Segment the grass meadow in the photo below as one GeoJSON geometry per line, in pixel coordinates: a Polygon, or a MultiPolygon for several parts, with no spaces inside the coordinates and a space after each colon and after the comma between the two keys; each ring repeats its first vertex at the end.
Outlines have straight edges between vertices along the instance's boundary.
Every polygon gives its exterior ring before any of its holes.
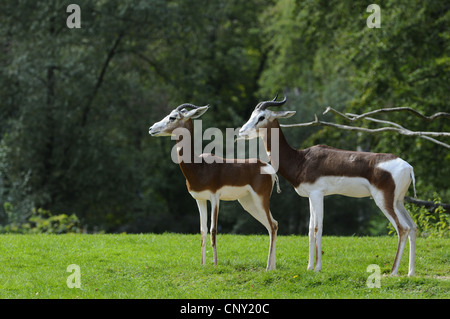
{"type": "Polygon", "coordinates": [[[0,298],[41,299],[61,298],[65,299],[158,298],[171,299],[248,298],[269,299],[327,298],[450,298],[450,239],[418,238],[416,258],[416,277],[407,277],[409,252],[407,244],[401,263],[398,276],[388,276],[393,262],[397,244],[397,237],[322,237],[322,271],[317,273],[306,270],[308,255],[308,238],[304,236],[279,236],[277,242],[277,270],[265,271],[269,241],[268,235],[237,235],[219,234],[217,239],[219,266],[213,266],[211,247],[208,242],[206,266],[200,265],[200,235],[193,235],[167,233],[159,234],[83,235],[79,234],[57,235],[0,235],[0,298]],[[366,279],[372,274],[366,270],[370,264],[379,265],[381,272],[380,288],[368,288],[366,279]],[[67,279],[73,274],[67,271],[68,265],[79,265],[81,288],[68,288],[67,279]]]}

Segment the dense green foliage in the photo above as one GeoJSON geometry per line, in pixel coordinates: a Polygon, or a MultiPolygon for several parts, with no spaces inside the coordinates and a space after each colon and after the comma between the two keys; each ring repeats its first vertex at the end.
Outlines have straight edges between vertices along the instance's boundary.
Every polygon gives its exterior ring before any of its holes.
{"type": "Polygon", "coordinates": [[[408,254],[406,250],[401,262],[398,276],[389,276],[397,245],[397,239],[393,237],[323,237],[323,270],[319,273],[306,270],[308,254],[308,236],[279,236],[277,242],[277,270],[265,271],[269,241],[268,235],[218,235],[218,266],[213,266],[212,251],[208,243],[206,265],[200,265],[200,235],[165,234],[125,235],[1,235],[0,258],[0,298],[44,299],[49,298],[173,298],[177,299],[192,298],[255,298],[259,299],[270,298],[434,298],[449,299],[450,288],[449,271],[450,254],[450,239],[419,238],[417,242],[416,277],[407,277],[408,265],[408,254]],[[371,288],[367,286],[368,277],[373,274],[366,269],[371,264],[379,265],[380,269],[380,288],[371,288]],[[68,288],[67,279],[75,273],[66,269],[72,264],[80,266],[80,288],[68,288]]]}
{"type": "MultiPolygon", "coordinates": [[[[21,1],[5,0],[0,5],[0,225],[11,227],[41,224],[43,231],[49,231],[34,213],[40,209],[60,218],[63,225],[70,225],[69,215],[77,219],[77,230],[116,232],[197,232],[199,227],[197,206],[185,188],[185,181],[177,165],[169,159],[173,142],[168,138],[153,138],[148,135],[148,127],[174,107],[184,102],[213,105],[203,118],[203,127],[234,128],[243,124],[258,101],[271,99],[276,92],[285,92],[288,97],[287,107],[298,112],[289,122],[308,122],[330,105],[340,110],[360,112],[388,106],[410,106],[428,115],[440,111],[449,111],[449,10],[445,1],[384,1],[380,3],[382,20],[380,29],[369,29],[366,24],[366,1],[315,1],[271,0],[227,1],[169,0],[77,1],[81,9],[81,29],[69,29],[66,25],[66,1],[21,1]]],[[[444,202],[450,202],[450,154],[448,150],[421,139],[393,134],[363,135],[330,129],[285,129],[289,142],[295,147],[306,147],[321,143],[343,148],[396,153],[415,167],[418,194],[421,199],[432,200],[435,191],[444,202]]],[[[324,234],[387,234],[387,221],[370,200],[336,197],[325,200],[324,234]]],[[[282,193],[272,195],[272,211],[280,226],[280,233],[306,233],[309,216],[307,199],[299,198],[286,181],[282,180],[282,193]]],[[[265,232],[237,203],[224,203],[221,207],[219,222],[221,231],[242,233],[265,232]]],[[[446,119],[428,123],[404,114],[392,114],[385,116],[413,130],[434,131],[450,131],[450,124],[446,119]]]]}
{"type": "MultiPolygon", "coordinates": [[[[428,209],[414,205],[408,204],[404,207],[410,212],[410,214],[418,228],[418,232],[420,236],[426,237],[430,236],[437,237],[448,237],[450,226],[450,216],[447,212],[441,205],[437,204],[441,202],[438,196],[434,201],[438,206],[433,209],[428,209]]],[[[394,234],[395,230],[393,226],[389,223],[390,233],[394,234]]]]}

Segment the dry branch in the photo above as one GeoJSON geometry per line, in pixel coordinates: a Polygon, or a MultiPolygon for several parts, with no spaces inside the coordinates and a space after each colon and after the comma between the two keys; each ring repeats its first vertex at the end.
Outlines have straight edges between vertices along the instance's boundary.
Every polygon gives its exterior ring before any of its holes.
{"type": "Polygon", "coordinates": [[[335,110],[330,107],[328,107],[323,114],[325,114],[330,111],[343,117],[351,121],[355,121],[374,114],[381,113],[387,113],[392,112],[405,111],[410,113],[424,120],[429,122],[439,118],[446,118],[450,119],[450,113],[443,112],[439,112],[434,114],[430,116],[426,116],[415,110],[409,107],[386,108],[379,109],[358,115],[352,115],[353,119],[335,110]]]}
{"type": "Polygon", "coordinates": [[[408,107],[392,108],[379,109],[359,115],[349,113],[344,114],[330,107],[327,107],[323,114],[331,112],[349,121],[353,122],[360,119],[364,119],[375,122],[390,125],[385,127],[373,129],[350,126],[327,122],[318,120],[316,115],[314,121],[305,123],[279,125],[282,127],[296,127],[319,126],[328,126],[346,130],[363,132],[372,134],[376,134],[388,131],[396,132],[403,135],[410,136],[417,136],[442,146],[450,149],[450,145],[435,139],[429,136],[442,137],[450,137],[450,132],[432,132],[412,131],[394,122],[376,119],[368,116],[373,114],[385,112],[407,111],[427,121],[431,121],[440,118],[450,118],[450,113],[440,112],[430,116],[425,116],[418,112],[408,107]]]}
{"type": "Polygon", "coordinates": [[[419,206],[422,206],[429,210],[429,212],[433,213],[439,206],[441,206],[448,212],[450,212],[450,204],[442,203],[436,203],[432,201],[427,201],[414,198],[406,196],[404,200],[408,202],[419,206]]]}

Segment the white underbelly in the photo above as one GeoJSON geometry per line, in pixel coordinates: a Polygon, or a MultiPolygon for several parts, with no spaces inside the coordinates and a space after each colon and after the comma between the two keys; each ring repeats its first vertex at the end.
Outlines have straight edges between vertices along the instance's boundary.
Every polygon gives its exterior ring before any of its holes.
{"type": "Polygon", "coordinates": [[[367,197],[371,195],[370,188],[370,184],[368,180],[364,178],[358,177],[330,176],[325,176],[318,179],[313,183],[303,183],[298,186],[295,190],[301,196],[305,197],[309,197],[312,192],[320,191],[324,196],[329,195],[336,194],[343,195],[351,197],[367,197]]]}
{"type": "MultiPolygon", "coordinates": [[[[218,195],[220,200],[229,201],[236,200],[245,196],[249,194],[249,192],[253,192],[252,188],[248,185],[243,186],[224,186],[216,191],[215,195],[218,195]]],[[[197,200],[210,200],[214,194],[209,189],[204,191],[198,192],[192,191],[190,192],[191,196],[197,200]]]]}

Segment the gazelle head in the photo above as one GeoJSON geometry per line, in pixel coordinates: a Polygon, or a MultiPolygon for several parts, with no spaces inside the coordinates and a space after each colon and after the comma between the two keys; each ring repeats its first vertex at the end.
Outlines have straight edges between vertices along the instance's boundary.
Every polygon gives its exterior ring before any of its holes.
{"type": "Polygon", "coordinates": [[[186,123],[188,120],[197,118],[204,114],[208,109],[210,105],[202,106],[197,106],[187,103],[185,103],[180,105],[161,120],[152,125],[149,129],[149,134],[153,136],[171,136],[173,132],[176,128],[185,127],[186,123]],[[188,110],[187,108],[191,108],[193,110],[188,110]]]}
{"type": "Polygon", "coordinates": [[[255,138],[264,134],[268,130],[260,130],[269,128],[271,123],[279,118],[287,118],[293,116],[295,113],[295,111],[273,111],[266,108],[273,106],[280,106],[284,104],[287,100],[286,96],[282,101],[276,101],[278,95],[271,101],[266,101],[258,103],[251,115],[249,120],[245,123],[239,131],[239,136],[248,139],[255,138]]]}

